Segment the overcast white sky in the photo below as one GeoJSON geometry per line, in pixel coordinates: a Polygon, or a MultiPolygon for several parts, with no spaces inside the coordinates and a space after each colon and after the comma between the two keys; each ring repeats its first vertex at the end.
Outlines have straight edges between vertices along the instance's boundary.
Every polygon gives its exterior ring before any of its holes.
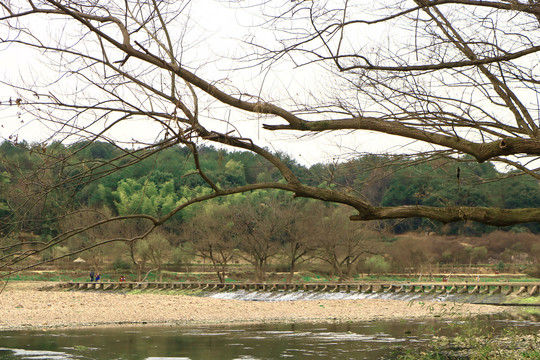
{"type": "MultiPolygon", "coordinates": [[[[229,59],[241,56],[253,50],[238,40],[254,37],[256,42],[276,45],[276,33],[261,30],[262,17],[257,12],[258,8],[244,8],[216,0],[197,0],[192,2],[189,19],[180,23],[185,25],[171,31],[173,42],[181,43],[184,49],[182,61],[198,75],[210,82],[221,79],[228,79],[217,85],[221,87],[232,85],[243,92],[253,95],[261,94],[264,100],[282,100],[291,104],[296,102],[317,104],[320,99],[328,98],[331,88],[338,85],[323,71],[319,72],[317,66],[295,67],[291,62],[274,67],[270,72],[260,72],[260,67],[238,71],[239,63],[229,59]],[[218,62],[213,61],[217,56],[218,62]]],[[[262,123],[272,121],[266,117],[243,113],[221,107],[215,103],[207,105],[214,107],[208,116],[235,123],[242,137],[251,138],[257,143],[289,154],[305,165],[332,161],[345,154],[396,152],[421,146],[406,139],[365,132],[352,135],[347,132],[326,134],[310,137],[302,133],[270,132],[261,129],[262,123]]],[[[20,46],[0,46],[0,72],[1,80],[8,83],[22,79],[30,83],[51,81],[59,75],[50,69],[49,59],[38,52],[31,51],[20,46]]],[[[7,139],[15,135],[30,142],[44,140],[54,129],[48,129],[42,124],[25,115],[18,117],[19,108],[1,106],[0,111],[0,139],[7,139]]],[[[118,141],[129,142],[132,138],[148,143],[155,141],[160,135],[161,128],[149,122],[139,120],[117,127],[113,134],[118,141]]],[[[391,38],[395,41],[400,35],[400,29],[388,29],[370,26],[362,28],[350,38],[357,48],[361,48],[361,42],[379,38],[383,40],[391,38]]],[[[77,37],[69,28],[64,29],[61,21],[36,18],[32,24],[37,34],[47,40],[47,34],[53,37],[61,33],[77,37]]],[[[0,84],[0,100],[5,104],[9,98],[13,100],[20,96],[16,91],[0,84]]],[[[60,88],[51,87],[49,91],[63,91],[70,87],[79,89],[79,85],[65,80],[60,88]]],[[[0,27],[0,38],[6,38],[6,27],[0,27]]],[[[266,9],[271,12],[274,2],[269,1],[266,9]]],[[[242,1],[238,4],[248,5],[250,1],[242,1]]],[[[222,131],[229,128],[225,124],[222,131]]]]}
{"type": "MultiPolygon", "coordinates": [[[[330,161],[345,152],[386,151],[392,143],[387,140],[383,146],[380,141],[374,141],[373,136],[383,137],[378,135],[366,134],[355,136],[334,134],[320,135],[313,138],[301,134],[268,132],[259,127],[269,119],[255,117],[238,113],[225,112],[223,116],[238,122],[238,117],[243,118],[240,123],[242,136],[255,139],[258,143],[289,154],[305,165],[330,161]]],[[[188,30],[193,34],[204,33],[196,42],[197,51],[189,50],[195,61],[213,57],[216,53],[220,56],[238,56],[248,49],[239,46],[238,39],[243,39],[250,34],[258,36],[257,41],[265,41],[256,25],[263,19],[252,13],[253,9],[245,10],[239,7],[224,6],[223,2],[208,0],[198,0],[193,2],[188,30]]],[[[281,67],[260,77],[256,72],[247,72],[239,77],[236,71],[228,74],[235,86],[253,93],[259,88],[263,88],[265,93],[277,98],[300,97],[299,101],[304,101],[305,93],[305,89],[325,85],[325,80],[313,69],[296,68],[292,67],[287,68],[281,67]]],[[[34,77],[39,81],[47,77],[54,78],[56,75],[40,62],[49,61],[38,52],[19,46],[1,46],[1,77],[4,82],[17,82],[21,78],[27,81],[34,77]]],[[[21,110],[13,107],[0,110],[0,139],[5,139],[17,135],[20,140],[24,139],[30,142],[41,141],[48,136],[49,129],[25,115],[19,118],[18,114],[21,110]]],[[[117,129],[115,135],[119,140],[128,141],[134,138],[149,142],[154,141],[160,129],[148,123],[139,121],[117,129]]],[[[223,71],[227,66],[227,61],[214,64],[205,64],[202,77],[211,81],[215,78],[223,77],[223,71]]],[[[39,30],[54,33],[59,30],[60,23],[37,19],[33,25],[39,30]]],[[[5,103],[10,97],[13,101],[19,96],[16,90],[0,85],[0,100],[5,103]]],[[[265,37],[273,35],[266,32],[265,37]]]]}

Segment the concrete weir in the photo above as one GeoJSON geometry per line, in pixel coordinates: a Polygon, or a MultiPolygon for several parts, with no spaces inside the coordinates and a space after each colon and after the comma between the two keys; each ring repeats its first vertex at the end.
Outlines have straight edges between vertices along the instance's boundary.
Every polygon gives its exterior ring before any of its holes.
{"type": "Polygon", "coordinates": [[[222,283],[208,282],[158,282],[154,283],[140,282],[69,282],[60,284],[61,288],[73,290],[133,290],[137,289],[144,290],[195,290],[219,292],[242,290],[248,291],[285,292],[303,291],[308,292],[322,292],[359,293],[370,294],[375,293],[398,294],[430,294],[435,295],[452,294],[519,295],[536,296],[540,294],[540,283],[510,282],[448,282],[410,283],[391,283],[387,282],[369,283],[354,282],[350,283],[261,283],[239,282],[222,283]]]}

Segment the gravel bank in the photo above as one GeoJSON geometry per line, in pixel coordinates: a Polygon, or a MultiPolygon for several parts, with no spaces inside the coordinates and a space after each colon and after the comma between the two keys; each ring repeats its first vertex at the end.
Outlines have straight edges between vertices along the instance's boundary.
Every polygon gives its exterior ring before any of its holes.
{"type": "Polygon", "coordinates": [[[410,303],[405,301],[368,299],[362,300],[341,300],[270,302],[250,302],[181,295],[167,295],[150,293],[128,294],[101,292],[85,292],[52,290],[46,291],[39,290],[40,284],[22,284],[10,283],[0,295],[0,330],[58,327],[77,327],[145,324],[226,324],[280,322],[329,322],[366,321],[436,317],[466,316],[504,312],[507,308],[485,305],[457,304],[436,302],[410,303]]]}

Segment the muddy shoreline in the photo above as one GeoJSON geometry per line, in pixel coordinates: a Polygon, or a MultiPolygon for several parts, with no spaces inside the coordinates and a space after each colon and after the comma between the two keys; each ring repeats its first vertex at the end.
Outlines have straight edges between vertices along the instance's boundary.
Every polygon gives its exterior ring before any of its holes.
{"type": "Polygon", "coordinates": [[[355,300],[325,300],[266,302],[218,299],[204,297],[172,294],[158,294],[149,292],[135,293],[110,293],[95,291],[68,291],[51,288],[49,283],[9,283],[0,295],[0,331],[30,329],[66,328],[154,325],[231,325],[265,323],[319,323],[375,321],[432,318],[453,318],[502,313],[510,311],[508,307],[488,305],[459,304],[451,303],[371,299],[355,300]],[[49,285],[46,291],[44,285],[49,285]]]}

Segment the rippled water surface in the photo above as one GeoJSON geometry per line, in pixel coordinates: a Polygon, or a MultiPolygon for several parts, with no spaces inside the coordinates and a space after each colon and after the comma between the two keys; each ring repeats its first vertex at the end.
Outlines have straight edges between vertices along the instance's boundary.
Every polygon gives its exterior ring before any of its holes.
{"type": "MultiPolygon", "coordinates": [[[[400,353],[421,348],[434,335],[452,335],[460,332],[467,324],[463,322],[435,321],[422,322],[403,321],[399,322],[377,322],[346,324],[276,324],[237,326],[155,326],[102,328],[38,331],[0,332],[0,359],[148,359],[152,360],[165,359],[186,360],[209,359],[389,359],[400,353]]],[[[539,318],[492,318],[474,322],[486,333],[497,334],[509,328],[519,329],[524,332],[537,333],[540,329],[539,318]]]]}

